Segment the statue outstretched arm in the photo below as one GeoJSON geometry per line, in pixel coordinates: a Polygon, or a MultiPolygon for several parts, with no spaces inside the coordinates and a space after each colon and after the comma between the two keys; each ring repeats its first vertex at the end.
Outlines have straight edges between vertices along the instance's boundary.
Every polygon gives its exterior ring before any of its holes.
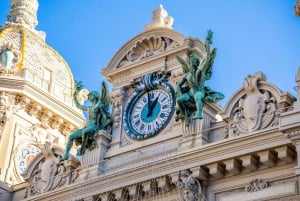
{"type": "Polygon", "coordinates": [[[77,98],[77,96],[79,92],[83,87],[82,83],[80,80],[79,82],[75,81],[75,90],[73,94],[73,97],[76,107],[82,110],[87,111],[89,107],[82,105],[80,103],[77,98]]]}

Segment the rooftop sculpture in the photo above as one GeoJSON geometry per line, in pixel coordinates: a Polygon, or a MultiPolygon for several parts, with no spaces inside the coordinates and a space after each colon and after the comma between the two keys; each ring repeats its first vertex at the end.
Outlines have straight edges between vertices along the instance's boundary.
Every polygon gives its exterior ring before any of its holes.
{"type": "Polygon", "coordinates": [[[176,113],[177,115],[176,120],[178,121],[180,119],[185,121],[185,125],[188,126],[189,124],[190,118],[197,119],[202,119],[202,109],[205,102],[210,101],[214,102],[224,98],[224,96],[222,93],[211,90],[209,87],[205,86],[205,81],[210,79],[212,75],[212,68],[213,64],[216,54],[216,47],[211,50],[210,46],[212,43],[212,38],[213,32],[209,29],[207,35],[205,42],[206,57],[201,61],[198,55],[194,53],[189,54],[187,60],[185,60],[178,56],[176,57],[178,61],[182,66],[184,76],[178,81],[176,86],[177,102],[178,105],[176,113]]]}
{"type": "Polygon", "coordinates": [[[70,134],[66,145],[66,149],[64,154],[61,160],[67,160],[69,156],[69,152],[75,140],[76,145],[82,145],[77,151],[77,155],[83,155],[86,149],[92,149],[96,146],[96,142],[94,136],[97,131],[102,130],[110,131],[112,124],[112,117],[109,110],[110,99],[108,89],[105,82],[102,82],[102,90],[101,94],[97,91],[92,91],[88,93],[88,99],[91,103],[91,105],[87,106],[80,104],[77,98],[78,93],[82,90],[83,87],[82,82],[75,82],[75,91],[73,95],[74,100],[77,107],[82,110],[88,112],[88,121],[84,127],[77,130],[70,134]]]}

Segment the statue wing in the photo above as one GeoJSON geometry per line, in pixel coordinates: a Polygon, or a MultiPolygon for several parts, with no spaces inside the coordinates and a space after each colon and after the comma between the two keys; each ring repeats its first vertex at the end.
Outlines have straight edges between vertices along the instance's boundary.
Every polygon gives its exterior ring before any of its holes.
{"type": "Polygon", "coordinates": [[[202,69],[203,75],[205,80],[207,80],[211,79],[212,73],[212,69],[215,57],[216,57],[216,48],[213,48],[209,56],[203,61],[204,63],[202,67],[202,69]]]}
{"type": "Polygon", "coordinates": [[[100,100],[105,107],[106,108],[108,109],[109,107],[109,105],[111,101],[107,85],[106,84],[103,80],[102,82],[102,87],[100,100]]]}
{"type": "Polygon", "coordinates": [[[176,56],[176,58],[181,65],[183,70],[183,73],[186,73],[190,71],[190,69],[189,65],[184,59],[179,56],[176,56]]]}

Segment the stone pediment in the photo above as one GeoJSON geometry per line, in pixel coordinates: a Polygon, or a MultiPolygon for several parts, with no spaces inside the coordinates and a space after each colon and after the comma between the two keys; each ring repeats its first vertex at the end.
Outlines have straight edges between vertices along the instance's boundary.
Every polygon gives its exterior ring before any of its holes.
{"type": "Polygon", "coordinates": [[[157,56],[170,51],[183,45],[185,37],[179,33],[173,30],[166,28],[158,28],[148,31],[144,32],[138,35],[129,41],[119,49],[119,50],[113,57],[106,68],[103,69],[103,72],[109,72],[115,69],[124,67],[140,61],[144,59],[157,56]]]}
{"type": "Polygon", "coordinates": [[[258,72],[253,75],[250,75],[245,78],[243,85],[229,100],[224,109],[224,113],[221,115],[224,121],[228,123],[226,130],[228,137],[232,137],[250,133],[263,129],[271,127],[277,127],[279,124],[279,119],[280,113],[291,109],[291,107],[294,101],[294,97],[288,93],[284,93],[274,85],[266,81],[265,75],[261,72],[258,72]]]}

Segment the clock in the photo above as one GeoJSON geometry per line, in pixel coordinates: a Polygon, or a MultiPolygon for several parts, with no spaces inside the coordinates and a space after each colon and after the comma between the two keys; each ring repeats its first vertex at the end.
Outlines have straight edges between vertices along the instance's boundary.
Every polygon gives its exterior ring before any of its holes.
{"type": "Polygon", "coordinates": [[[138,140],[142,140],[150,138],[155,136],[161,132],[166,126],[170,121],[174,113],[175,103],[175,93],[173,87],[166,81],[165,77],[161,77],[156,74],[151,74],[142,78],[141,82],[129,99],[124,115],[124,128],[127,135],[133,139],[138,140]]]}

